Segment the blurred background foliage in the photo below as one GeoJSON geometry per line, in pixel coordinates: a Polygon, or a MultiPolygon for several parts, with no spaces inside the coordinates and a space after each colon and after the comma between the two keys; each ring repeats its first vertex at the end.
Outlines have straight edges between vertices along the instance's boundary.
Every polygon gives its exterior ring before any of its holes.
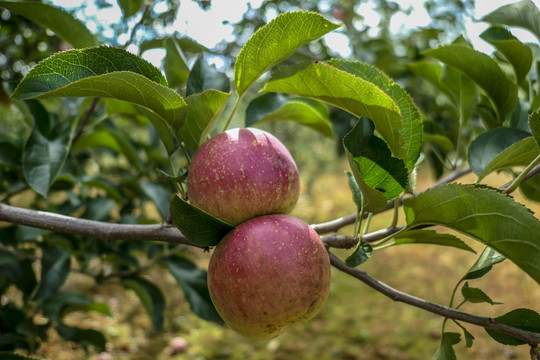
{"type": "MultiPolygon", "coordinates": [[[[81,359],[106,350],[117,359],[290,359],[318,357],[324,359],[415,359],[431,357],[439,342],[440,319],[414,309],[395,306],[350,278],[335,273],[331,299],[319,317],[305,326],[267,344],[247,342],[231,332],[192,315],[193,306],[199,306],[199,317],[211,317],[200,289],[180,283],[163,268],[180,263],[196,283],[204,276],[198,268],[205,268],[208,254],[158,243],[121,241],[111,242],[0,223],[0,269],[6,273],[16,269],[21,275],[0,277],[0,350],[20,349],[53,359],[81,359]],[[149,296],[167,314],[162,323],[147,305],[149,296]],[[175,348],[171,340],[180,335],[189,346],[175,348]],[[49,276],[53,279],[47,288],[30,286],[49,276]],[[190,304],[184,300],[185,294],[200,299],[190,304]]],[[[105,99],[61,99],[20,102],[8,96],[33,64],[70,46],[53,34],[16,13],[0,8],[0,202],[100,221],[146,224],[166,220],[170,197],[175,190],[169,174],[187,164],[183,154],[174,154],[171,162],[148,115],[133,105],[105,99]],[[64,168],[45,198],[30,190],[25,178],[22,154],[36,121],[44,122],[49,129],[67,125],[73,135],[64,168]]],[[[189,72],[196,64],[204,68],[206,86],[229,90],[223,74],[232,79],[234,59],[249,36],[277,13],[299,9],[314,11],[343,26],[336,31],[346,38],[351,52],[347,57],[377,66],[407,90],[429,123],[426,129],[445,136],[455,145],[459,115],[455,107],[409,69],[408,64],[423,59],[422,51],[457,39],[464,33],[465,20],[473,17],[474,0],[428,0],[423,3],[431,19],[430,25],[394,32],[389,29],[393,17],[412,12],[393,0],[293,0],[253,2],[238,22],[230,22],[235,39],[207,47],[170,28],[180,8],[180,1],[94,0],[67,9],[91,28],[104,44],[124,47],[141,55],[156,49],[164,50],[160,67],[172,87],[185,95],[189,72]],[[84,10],[92,6],[103,12],[113,7],[121,9],[121,20],[109,25],[84,10]],[[366,3],[380,16],[375,25],[361,10],[366,3]]],[[[294,123],[263,124],[287,145],[300,168],[304,189],[295,214],[313,224],[355,212],[345,180],[341,139],[357,119],[342,110],[329,109],[335,135],[332,139],[294,123]]],[[[456,280],[474,261],[474,257],[452,250],[419,250],[414,246],[404,250],[390,249],[368,264],[367,270],[406,291],[444,303],[456,280]]],[[[523,294],[522,299],[512,299],[497,280],[485,285],[493,297],[501,296],[509,309],[517,305],[534,307],[539,295],[537,287],[511,267],[504,267],[500,274],[507,286],[523,294]]],[[[476,329],[474,333],[479,344],[470,350],[461,349],[460,358],[516,359],[522,354],[514,350],[501,350],[476,329]]],[[[445,172],[441,157],[455,150],[428,143],[424,156],[432,171],[422,173],[418,188],[424,188],[445,172]]],[[[326,60],[339,55],[323,37],[298,50],[288,61],[307,59],[326,60]]],[[[464,137],[472,138],[480,120],[474,117],[464,137]]],[[[202,9],[209,12],[217,1],[194,1],[202,9]]],[[[252,87],[245,103],[257,96],[258,86],[252,87]]],[[[242,126],[245,106],[234,123],[242,126]]],[[[95,359],[110,359],[104,355],[95,355],[95,359]]]]}

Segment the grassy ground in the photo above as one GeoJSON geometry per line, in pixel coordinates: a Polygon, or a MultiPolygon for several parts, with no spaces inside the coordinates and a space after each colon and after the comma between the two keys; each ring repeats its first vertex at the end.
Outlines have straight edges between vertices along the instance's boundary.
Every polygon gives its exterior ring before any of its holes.
{"type": "MultiPolygon", "coordinates": [[[[38,355],[50,359],[116,359],[137,360],[156,359],[160,360],[181,359],[192,360],[215,359],[251,359],[256,360],[325,359],[430,359],[437,348],[440,340],[442,318],[404,304],[394,302],[354,279],[333,269],[333,281],[330,298],[321,313],[314,319],[269,342],[249,341],[226,328],[207,323],[191,314],[180,290],[172,277],[156,268],[147,276],[165,291],[168,303],[166,324],[162,333],[152,334],[149,320],[135,295],[114,284],[99,287],[75,275],[70,277],[66,287],[84,291],[96,300],[108,303],[114,315],[110,318],[99,315],[71,314],[69,318],[70,323],[103,331],[109,339],[108,352],[110,356],[86,354],[77,346],[61,341],[53,332],[49,342],[40,349],[38,355]],[[187,350],[181,354],[172,355],[169,343],[174,337],[181,337],[187,341],[187,350]]],[[[388,249],[374,254],[373,258],[360,267],[374,277],[400,290],[446,305],[454,285],[477,258],[472,254],[450,248],[431,246],[408,245],[388,249]]],[[[481,288],[496,301],[504,303],[496,306],[477,304],[465,305],[462,310],[485,316],[496,316],[518,307],[527,307],[540,312],[540,287],[508,260],[495,267],[489,275],[470,284],[481,288]]],[[[332,174],[323,174],[313,181],[311,194],[304,193],[294,213],[312,223],[323,221],[350,213],[354,210],[343,173],[339,171],[332,174]]],[[[475,337],[473,348],[467,349],[463,342],[455,347],[459,359],[528,359],[528,347],[506,347],[491,340],[484,331],[471,325],[466,327],[475,337]]],[[[373,227],[384,227],[388,222],[388,214],[375,217],[373,227]]],[[[207,261],[208,255],[197,252],[196,256],[203,265],[207,261]]],[[[427,176],[421,176],[419,187],[424,187],[431,181],[427,176]]],[[[474,241],[466,241],[480,252],[482,247],[474,241]]],[[[504,179],[492,178],[493,183],[499,186],[504,183],[504,179]]],[[[449,323],[447,330],[459,332],[459,328],[449,323]]],[[[336,251],[341,258],[346,257],[347,251],[336,251]]]]}

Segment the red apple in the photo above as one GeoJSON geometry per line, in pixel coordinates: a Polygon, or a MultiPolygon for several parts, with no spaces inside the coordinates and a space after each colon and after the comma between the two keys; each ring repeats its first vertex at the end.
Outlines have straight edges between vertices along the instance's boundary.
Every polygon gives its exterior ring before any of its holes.
{"type": "Polygon", "coordinates": [[[328,254],[317,233],[306,223],[298,218],[287,215],[266,215],[246,221],[227,234],[216,247],[211,257],[208,270],[208,285],[211,298],[218,312],[226,323],[237,332],[252,339],[265,340],[276,337],[295,325],[311,319],[321,310],[329,295],[331,272],[328,254]]]}
{"type": "Polygon", "coordinates": [[[298,199],[300,190],[299,174],[295,162],[286,148],[278,139],[268,132],[252,128],[230,129],[213,137],[201,145],[194,155],[190,167],[187,180],[188,197],[193,205],[232,225],[236,225],[260,215],[279,213],[288,214],[294,207],[298,199]]]}

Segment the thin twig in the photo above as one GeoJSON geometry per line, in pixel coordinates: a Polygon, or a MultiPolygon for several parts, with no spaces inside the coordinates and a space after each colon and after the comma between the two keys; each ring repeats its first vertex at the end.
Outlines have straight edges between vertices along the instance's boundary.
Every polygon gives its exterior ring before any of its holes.
{"type": "Polygon", "coordinates": [[[519,339],[533,346],[540,344],[540,333],[532,332],[524,330],[497,322],[492,318],[479,316],[456,310],[452,308],[428,301],[400,291],[372,277],[365,272],[357,268],[348,267],[343,261],[333,254],[329,252],[330,260],[331,264],[336,268],[358,279],[377,291],[395,301],[402,302],[422,309],[441,316],[457,320],[500,332],[519,339]]]}
{"type": "Polygon", "coordinates": [[[72,139],[72,144],[82,135],[86,126],[88,122],[95,110],[100,99],[99,97],[94,97],[92,102],[86,114],[72,139]]]}

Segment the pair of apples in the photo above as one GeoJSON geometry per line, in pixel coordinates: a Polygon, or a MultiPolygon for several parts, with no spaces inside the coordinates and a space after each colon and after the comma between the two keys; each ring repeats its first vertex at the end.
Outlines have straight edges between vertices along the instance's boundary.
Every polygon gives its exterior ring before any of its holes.
{"type": "Polygon", "coordinates": [[[223,221],[235,226],[217,245],[211,257],[208,269],[208,285],[211,298],[219,314],[231,328],[248,338],[266,340],[276,337],[295,325],[311,319],[320,311],[327,299],[330,287],[330,266],[328,254],[317,233],[304,221],[289,215],[298,200],[300,189],[300,181],[296,164],[286,147],[271,133],[252,128],[230,129],[213,137],[200,146],[193,157],[187,179],[188,196],[192,204],[223,221]]]}

